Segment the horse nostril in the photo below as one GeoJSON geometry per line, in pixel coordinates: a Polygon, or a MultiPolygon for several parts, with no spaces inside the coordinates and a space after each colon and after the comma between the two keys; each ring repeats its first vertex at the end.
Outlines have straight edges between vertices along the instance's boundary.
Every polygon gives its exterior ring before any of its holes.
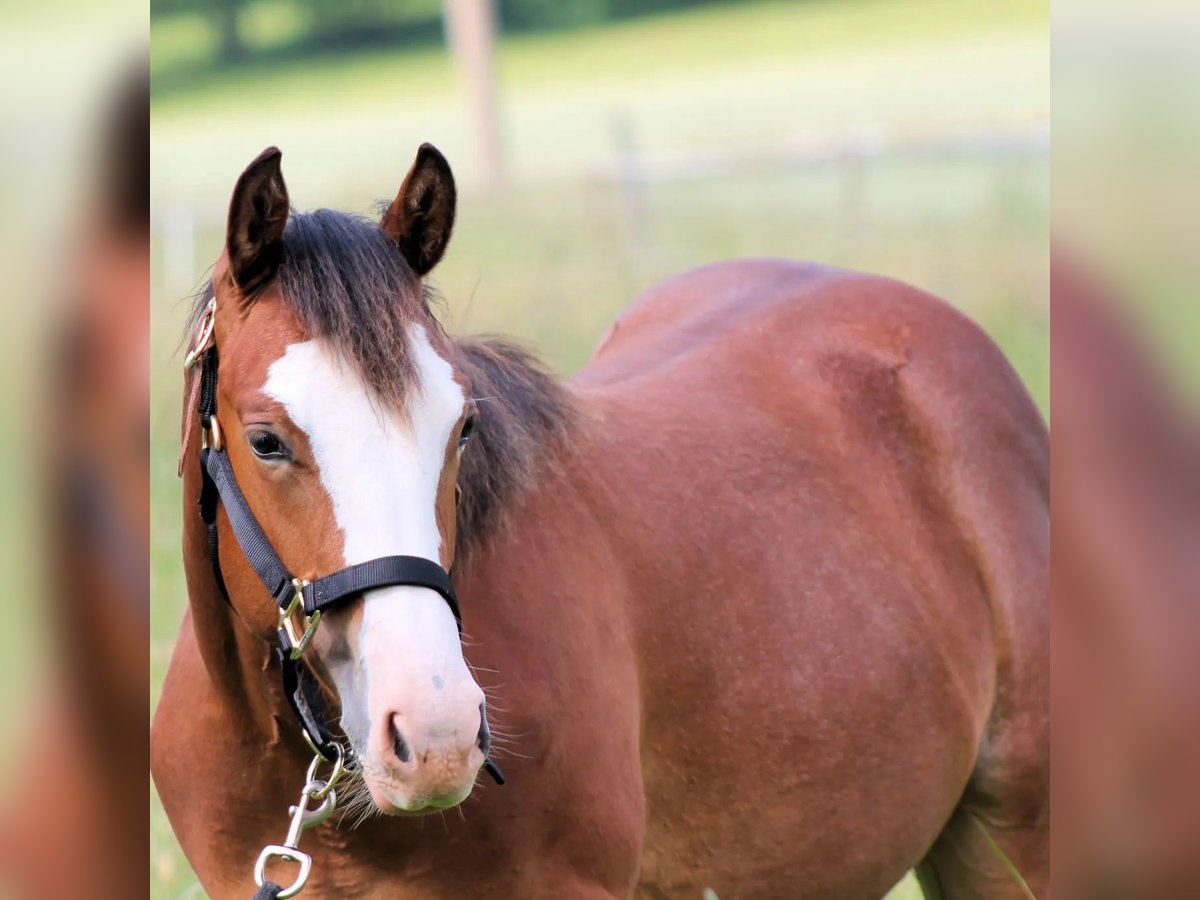
{"type": "Polygon", "coordinates": [[[389,720],[389,725],[392,742],[393,750],[397,758],[402,762],[406,763],[411,760],[411,752],[409,746],[403,737],[396,725],[394,716],[389,720]]]}
{"type": "Polygon", "coordinates": [[[490,731],[487,721],[484,706],[486,705],[481,703],[479,709],[481,722],[477,738],[477,743],[482,752],[485,757],[489,755],[491,742],[490,731]]]}

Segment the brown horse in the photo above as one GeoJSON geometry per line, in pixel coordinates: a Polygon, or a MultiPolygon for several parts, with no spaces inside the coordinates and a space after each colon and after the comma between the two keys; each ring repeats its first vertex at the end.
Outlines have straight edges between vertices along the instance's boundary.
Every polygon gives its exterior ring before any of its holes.
{"type": "MultiPolygon", "coordinates": [[[[451,338],[432,317],[421,282],[447,247],[456,196],[446,160],[425,145],[381,223],[326,210],[291,215],[275,149],[263,153],[240,178],[231,201],[227,246],[213,273],[216,420],[237,483],[279,557],[295,575],[313,579],[389,552],[450,564],[466,627],[466,663],[451,608],[435,590],[409,585],[378,587],[325,614],[303,664],[341,715],[335,736],[357,760],[346,817],[307,832],[312,895],[328,897],[696,897],[880,897],[913,866],[932,897],[1023,897],[998,848],[1041,896],[1048,879],[1048,438],[1040,417],[1003,355],[977,327],[939,300],[895,281],[782,260],[743,260],[696,269],[649,291],[621,315],[584,371],[561,383],[508,342],[451,338]],[[509,775],[508,786],[472,789],[494,734],[509,775]],[[380,816],[443,810],[472,795],[460,812],[431,820],[380,816]],[[473,671],[495,682],[488,706],[473,671]]],[[[186,515],[184,550],[190,602],[153,725],[151,765],[170,820],[204,887],[212,897],[249,897],[259,848],[279,841],[311,756],[281,689],[273,644],[279,610],[242,552],[223,502],[215,518],[225,602],[200,517],[186,515]]],[[[184,483],[188,505],[202,490],[200,431],[185,424],[184,483]]]]}

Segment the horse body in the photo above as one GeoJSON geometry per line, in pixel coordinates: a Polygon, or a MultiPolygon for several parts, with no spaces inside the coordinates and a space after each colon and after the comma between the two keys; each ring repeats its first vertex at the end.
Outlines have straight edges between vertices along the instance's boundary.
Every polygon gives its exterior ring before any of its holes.
{"type": "MultiPolygon", "coordinates": [[[[309,890],[316,896],[443,897],[697,897],[706,886],[727,897],[877,897],[920,861],[923,885],[948,897],[1020,895],[969,817],[979,816],[1036,889],[1044,883],[1047,787],[1047,447],[1043,424],[1002,356],[975,326],[934,298],[891,281],[783,261],[754,260],[711,266],[679,277],[645,295],[619,318],[590,364],[568,386],[579,412],[576,431],[504,513],[502,526],[456,570],[472,664],[493,679],[497,734],[508,734],[510,785],[482,790],[442,820],[369,819],[355,830],[325,826],[304,838],[317,860],[309,890]]],[[[200,523],[189,518],[184,542],[192,601],[155,722],[155,773],[168,813],[195,868],[212,897],[248,897],[253,857],[264,843],[278,841],[307,760],[260,645],[216,595],[200,523]],[[252,776],[230,768],[251,753],[262,761],[252,776]]],[[[190,472],[184,489],[194,496],[199,475],[190,472]]]]}
{"type": "MultiPolygon", "coordinates": [[[[982,787],[1003,765],[1033,779],[1015,791],[1005,772],[987,798],[1028,825],[1045,793],[1045,707],[1037,711],[1046,660],[1046,447],[1040,422],[1011,371],[977,328],[939,302],[894,282],[779,261],[745,261],[699,269],[654,290],[624,315],[576,384],[597,408],[608,440],[589,457],[617,492],[608,516],[631,589],[627,603],[641,684],[640,755],[647,813],[640,878],[648,896],[693,896],[706,885],[722,896],[879,896],[925,853],[971,783],[982,787]],[[999,673],[1020,700],[1021,724],[993,718],[999,673]],[[999,739],[1001,760],[978,757],[985,737],[999,739]]],[[[990,870],[995,858],[971,845],[967,864],[990,870]]],[[[946,863],[940,872],[952,891],[968,876],[946,863]]],[[[1021,848],[1022,863],[1034,878],[1043,863],[1021,848]]]]}

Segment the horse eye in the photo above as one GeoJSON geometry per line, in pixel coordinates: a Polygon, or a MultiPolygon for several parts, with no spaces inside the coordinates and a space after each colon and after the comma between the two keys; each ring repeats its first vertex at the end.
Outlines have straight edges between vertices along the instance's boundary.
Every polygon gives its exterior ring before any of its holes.
{"type": "Polygon", "coordinates": [[[458,444],[460,448],[464,447],[473,433],[475,428],[476,420],[476,416],[472,414],[465,419],[460,434],[458,444]]]}
{"type": "Polygon", "coordinates": [[[289,455],[287,448],[277,436],[270,432],[261,430],[252,432],[248,436],[248,440],[253,452],[261,459],[272,461],[287,459],[289,455]]]}

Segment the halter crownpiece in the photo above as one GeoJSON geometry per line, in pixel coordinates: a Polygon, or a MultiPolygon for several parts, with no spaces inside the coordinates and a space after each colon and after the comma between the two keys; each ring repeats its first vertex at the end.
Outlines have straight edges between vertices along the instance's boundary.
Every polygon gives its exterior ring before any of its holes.
{"type": "MultiPolygon", "coordinates": [[[[301,660],[319,626],[323,612],[369,590],[393,586],[425,587],[439,594],[448,605],[462,634],[461,614],[449,573],[438,563],[422,557],[399,555],[381,557],[352,565],[309,582],[292,574],[270,543],[240,489],[224,444],[217,416],[217,385],[218,355],[215,339],[216,300],[214,295],[204,310],[195,344],[185,358],[185,370],[200,365],[197,409],[202,429],[200,515],[207,529],[210,559],[217,585],[228,603],[229,597],[220,567],[217,522],[217,503],[224,505],[231,530],[241,550],[278,607],[275,652],[281,668],[284,692],[305,736],[319,755],[331,763],[342,759],[344,752],[327,727],[323,696],[318,682],[301,660]]],[[[506,780],[492,759],[486,757],[483,766],[499,785],[506,780]]],[[[353,756],[346,751],[347,762],[354,764],[353,756]]]]}

